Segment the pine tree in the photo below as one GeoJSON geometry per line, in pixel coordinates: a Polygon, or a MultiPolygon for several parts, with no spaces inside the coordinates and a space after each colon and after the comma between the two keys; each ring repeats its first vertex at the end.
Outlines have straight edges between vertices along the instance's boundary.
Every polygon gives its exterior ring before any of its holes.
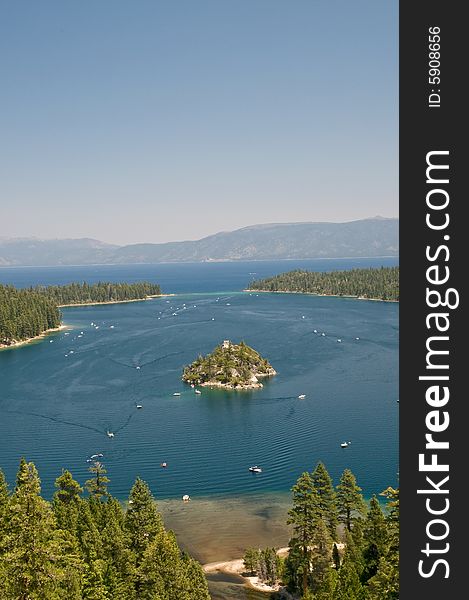
{"type": "Polygon", "coordinates": [[[110,480],[106,475],[107,471],[101,463],[97,461],[89,467],[89,471],[95,476],[85,482],[85,486],[90,495],[94,497],[99,500],[108,496],[107,485],[110,480]]]}
{"type": "Polygon", "coordinates": [[[337,503],[339,518],[346,526],[350,532],[354,518],[354,513],[363,514],[365,510],[365,506],[363,498],[361,494],[361,489],[357,484],[355,477],[349,469],[345,469],[341,477],[340,483],[337,487],[337,503]]]}
{"type": "Polygon", "coordinates": [[[315,524],[315,531],[312,539],[311,560],[312,582],[312,589],[316,595],[320,594],[327,595],[331,590],[328,589],[329,581],[329,573],[331,569],[332,553],[332,538],[326,525],[322,518],[318,518],[315,524]]]}
{"type": "Polygon", "coordinates": [[[128,508],[125,517],[124,525],[129,537],[130,547],[135,554],[137,559],[137,564],[148,545],[152,542],[163,527],[161,516],[158,511],[156,502],[147,484],[139,478],[137,478],[130,493],[128,508]]]}
{"type": "Polygon", "coordinates": [[[389,487],[381,494],[388,499],[388,508],[389,512],[386,520],[388,528],[388,550],[386,554],[380,558],[376,574],[368,581],[368,587],[370,591],[370,598],[373,600],[397,600],[399,597],[399,490],[389,487]]]}
{"type": "Polygon", "coordinates": [[[135,576],[135,558],[132,552],[127,546],[127,537],[123,525],[123,511],[118,501],[111,498],[103,505],[104,509],[104,526],[100,534],[102,546],[102,556],[106,563],[106,569],[104,573],[104,583],[113,600],[131,600],[134,594],[135,576]]]}
{"type": "Polygon", "coordinates": [[[67,530],[71,532],[75,532],[79,509],[79,504],[81,500],[81,495],[83,489],[73,478],[70,472],[66,470],[62,470],[62,474],[56,479],[55,483],[56,491],[54,495],[52,504],[57,521],[59,527],[67,530]]]}
{"type": "Polygon", "coordinates": [[[78,513],[76,528],[76,534],[80,549],[87,563],[90,564],[102,555],[102,545],[101,536],[93,518],[90,508],[90,503],[85,501],[80,503],[78,513]]]}
{"type": "Polygon", "coordinates": [[[338,575],[338,580],[334,592],[332,596],[333,600],[364,600],[366,597],[365,592],[353,563],[349,556],[346,556],[340,569],[338,575]]]}
{"type": "Polygon", "coordinates": [[[254,574],[256,573],[258,564],[260,551],[254,548],[248,548],[245,552],[243,559],[244,567],[248,573],[254,574]]]}
{"type": "Polygon", "coordinates": [[[139,566],[139,575],[138,598],[142,600],[152,600],[156,597],[162,600],[170,600],[173,598],[181,598],[181,600],[188,600],[188,594],[182,594],[182,590],[185,582],[180,579],[178,581],[180,554],[174,536],[164,530],[160,530],[156,535],[148,544],[144,552],[141,563],[139,566]]]}
{"type": "Polygon", "coordinates": [[[330,534],[335,541],[337,538],[337,529],[338,521],[336,501],[336,495],[331,478],[326,468],[322,462],[318,462],[316,467],[312,474],[312,478],[313,484],[318,493],[319,499],[318,505],[321,517],[326,523],[330,534]]]}
{"type": "Polygon", "coordinates": [[[289,543],[291,559],[299,562],[295,566],[295,572],[301,571],[301,589],[304,595],[309,587],[310,574],[311,552],[311,548],[316,530],[316,522],[319,518],[320,513],[318,503],[319,503],[317,490],[314,487],[310,474],[306,472],[299,477],[297,483],[292,487],[293,497],[293,507],[289,510],[287,524],[293,525],[293,536],[289,543]]]}
{"type": "Polygon", "coordinates": [[[66,570],[71,574],[74,570],[74,560],[69,561],[70,554],[63,536],[57,531],[54,515],[48,503],[40,497],[40,481],[35,466],[21,459],[15,491],[9,500],[9,514],[7,531],[2,540],[2,550],[0,554],[0,590],[2,599],[24,599],[47,598],[53,600],[67,597],[64,578],[66,570]]]}
{"type": "Polygon", "coordinates": [[[365,567],[363,575],[363,581],[366,581],[375,575],[377,571],[380,559],[387,551],[388,536],[386,520],[376,496],[373,496],[370,501],[370,507],[364,523],[364,537],[366,541],[364,552],[365,567]]]}

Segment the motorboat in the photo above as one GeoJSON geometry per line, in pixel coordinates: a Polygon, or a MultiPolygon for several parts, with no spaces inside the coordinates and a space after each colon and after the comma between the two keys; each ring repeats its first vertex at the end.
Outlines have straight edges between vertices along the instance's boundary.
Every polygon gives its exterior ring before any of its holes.
{"type": "Polygon", "coordinates": [[[173,392],[173,396],[179,396],[182,394],[179,392],[175,392],[174,394],[173,392]]]}
{"type": "Polygon", "coordinates": [[[302,399],[306,398],[306,395],[305,394],[301,394],[297,397],[300,399],[302,399]]]}
{"type": "Polygon", "coordinates": [[[262,470],[259,466],[255,465],[257,466],[253,466],[249,467],[249,471],[255,473],[261,473],[262,471],[262,470]]]}
{"type": "Polygon", "coordinates": [[[185,502],[191,501],[190,500],[190,496],[186,494],[182,496],[182,500],[185,502]]]}
{"type": "Polygon", "coordinates": [[[136,404],[136,408],[138,409],[142,409],[143,407],[144,406],[140,404],[136,404]]]}
{"type": "Polygon", "coordinates": [[[113,432],[107,431],[106,433],[109,438],[113,438],[115,434],[113,432]]]}
{"type": "Polygon", "coordinates": [[[349,442],[343,442],[339,445],[343,448],[345,448],[349,446],[349,442]]]}
{"type": "Polygon", "coordinates": [[[163,462],[159,465],[163,468],[166,468],[167,466],[167,462],[163,462]]]}
{"type": "Polygon", "coordinates": [[[195,394],[199,394],[199,396],[202,392],[200,390],[196,389],[195,392],[195,394]]]}

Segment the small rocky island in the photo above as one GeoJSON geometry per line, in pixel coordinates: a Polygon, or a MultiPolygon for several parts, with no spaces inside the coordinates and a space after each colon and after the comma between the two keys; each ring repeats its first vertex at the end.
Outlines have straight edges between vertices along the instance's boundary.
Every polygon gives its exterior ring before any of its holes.
{"type": "Polygon", "coordinates": [[[228,340],[224,340],[222,344],[216,347],[213,352],[205,356],[200,356],[190,365],[184,368],[182,380],[193,385],[212,387],[218,387],[236,390],[253,389],[264,387],[259,379],[276,375],[276,372],[269,362],[256,351],[243,342],[235,344],[228,340]]]}

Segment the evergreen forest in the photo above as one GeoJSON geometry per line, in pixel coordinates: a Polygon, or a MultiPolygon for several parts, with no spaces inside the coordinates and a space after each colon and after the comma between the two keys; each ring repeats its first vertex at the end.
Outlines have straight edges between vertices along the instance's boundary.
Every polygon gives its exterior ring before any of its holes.
{"type": "Polygon", "coordinates": [[[154,499],[146,483],[138,478],[131,490],[126,509],[108,493],[106,471],[99,461],[90,466],[90,478],[85,484],[87,495],[69,471],[63,470],[55,483],[56,491],[50,503],[41,497],[40,479],[34,464],[21,459],[14,489],[11,493],[0,470],[0,599],[8,600],[210,600],[205,576],[199,563],[180,550],[173,533],[166,530],[154,499]]]}
{"type": "Polygon", "coordinates": [[[161,294],[160,285],[147,282],[123,283],[98,282],[94,284],[82,283],[73,283],[61,286],[40,286],[18,289],[13,286],[0,285],[0,346],[8,346],[37,336],[50,329],[59,327],[61,323],[61,314],[58,307],[76,304],[114,302],[141,299],[161,294]]]}
{"type": "Polygon", "coordinates": [[[306,293],[318,295],[350,296],[352,297],[393,301],[399,301],[399,267],[383,267],[377,268],[352,269],[344,271],[316,272],[301,270],[296,270],[280,274],[273,277],[251,282],[249,286],[250,290],[274,292],[287,292],[306,293]]]}
{"type": "Polygon", "coordinates": [[[292,489],[292,506],[288,514],[288,523],[292,529],[287,557],[279,558],[275,548],[247,548],[244,557],[244,566],[248,574],[258,576],[260,580],[270,585],[276,585],[283,591],[274,597],[310,600],[399,600],[399,490],[390,487],[380,494],[387,500],[385,510],[375,495],[366,503],[354,475],[349,469],[345,469],[336,487],[333,482],[324,464],[319,462],[313,472],[303,472],[292,489]]]}

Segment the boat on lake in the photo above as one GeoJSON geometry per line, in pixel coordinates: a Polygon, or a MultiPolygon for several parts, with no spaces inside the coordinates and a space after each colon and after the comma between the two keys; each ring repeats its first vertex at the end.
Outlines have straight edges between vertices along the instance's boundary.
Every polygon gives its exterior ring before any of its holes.
{"type": "Polygon", "coordinates": [[[249,471],[255,473],[261,473],[263,469],[256,465],[257,466],[253,466],[249,467],[249,471]]]}
{"type": "Polygon", "coordinates": [[[305,394],[301,394],[297,397],[300,399],[302,399],[306,398],[306,395],[305,394]]]}
{"type": "Polygon", "coordinates": [[[343,448],[344,448],[348,447],[350,442],[343,442],[339,445],[343,448]]]}
{"type": "Polygon", "coordinates": [[[173,396],[179,396],[182,394],[179,392],[175,392],[174,394],[173,392],[173,396]]]}
{"type": "Polygon", "coordinates": [[[113,432],[107,431],[106,433],[109,438],[113,438],[115,434],[113,432]]]}

